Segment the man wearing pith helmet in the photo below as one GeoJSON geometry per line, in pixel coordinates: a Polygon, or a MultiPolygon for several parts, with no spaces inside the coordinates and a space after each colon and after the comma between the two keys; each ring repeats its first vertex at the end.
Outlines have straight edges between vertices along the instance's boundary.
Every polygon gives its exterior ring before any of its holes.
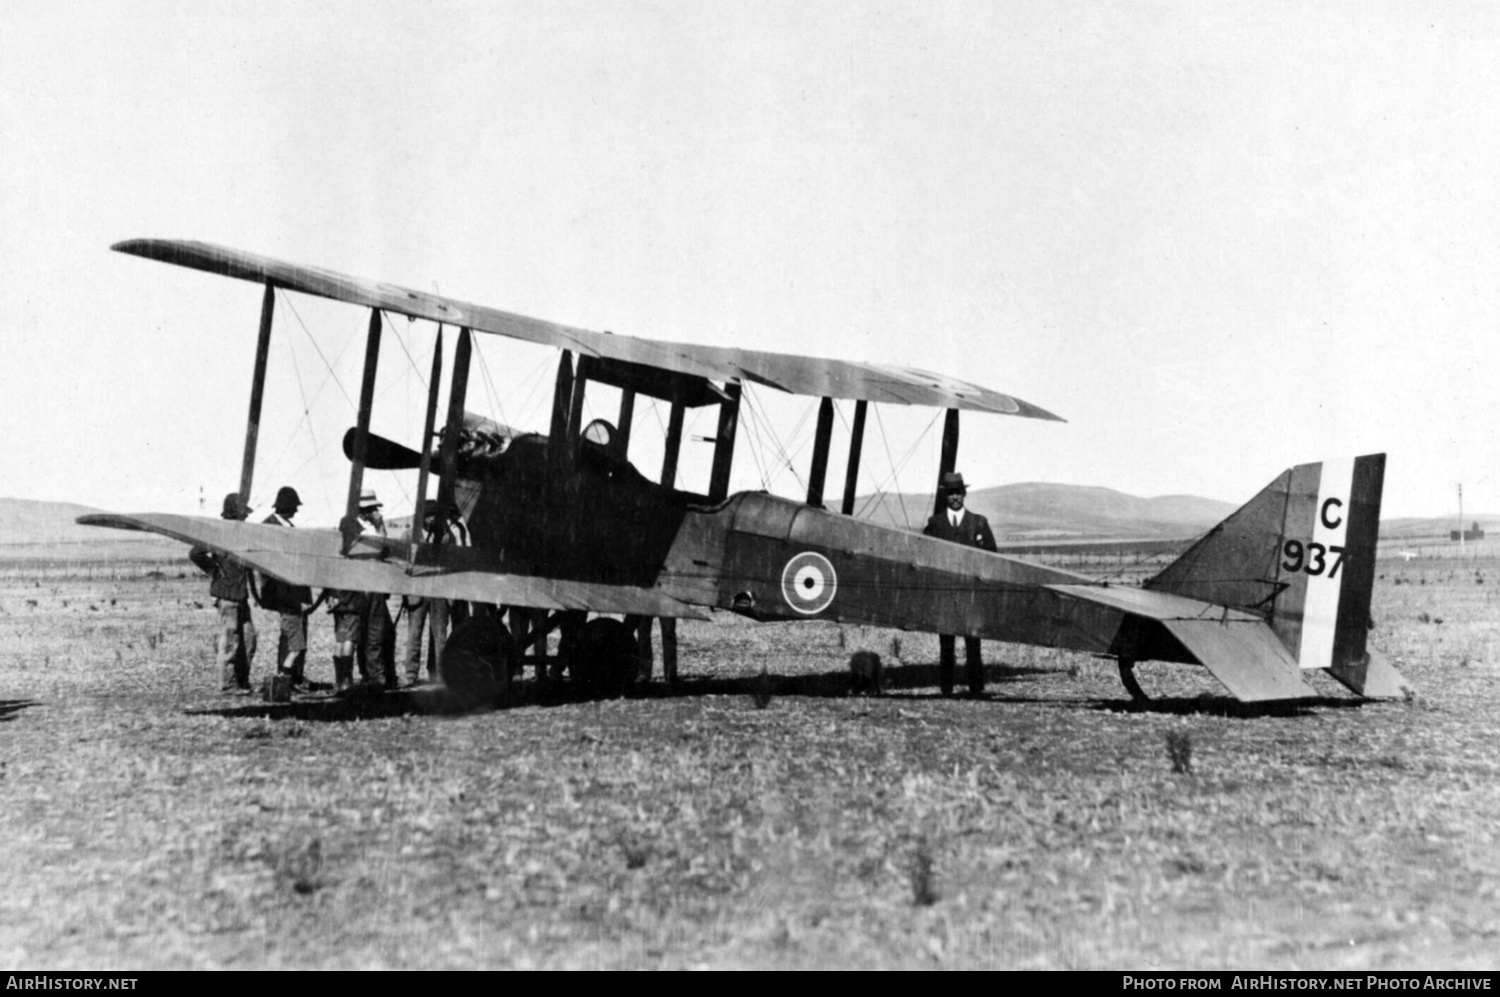
{"type": "MultiPolygon", "coordinates": [[[[216,648],[221,671],[222,690],[225,694],[246,695],[250,693],[250,669],[257,645],[257,636],[249,606],[249,592],[247,571],[240,563],[201,544],[191,548],[189,556],[193,563],[211,577],[210,595],[214,598],[219,620],[216,648]]],[[[221,516],[224,520],[239,521],[245,519],[246,512],[236,491],[225,495],[221,516]]]]}
{"type": "MultiPolygon", "coordinates": [[[[310,588],[291,585],[270,576],[263,576],[260,594],[261,605],[280,614],[280,635],[278,643],[278,672],[288,677],[293,690],[306,691],[308,687],[304,674],[307,645],[307,608],[313,601],[310,588]]],[[[265,520],[266,524],[293,527],[292,521],[302,503],[296,489],[284,485],[277,491],[273,514],[265,520]]]]}
{"type": "MultiPolygon", "coordinates": [[[[962,474],[947,471],[940,477],[939,496],[944,508],[930,518],[924,531],[926,535],[993,552],[997,551],[997,546],[986,517],[965,509],[966,487],[962,474]]],[[[979,696],[985,687],[980,638],[966,636],[966,676],[970,693],[979,696]]],[[[955,667],[955,635],[940,635],[940,686],[944,696],[952,695],[955,667]]]]}

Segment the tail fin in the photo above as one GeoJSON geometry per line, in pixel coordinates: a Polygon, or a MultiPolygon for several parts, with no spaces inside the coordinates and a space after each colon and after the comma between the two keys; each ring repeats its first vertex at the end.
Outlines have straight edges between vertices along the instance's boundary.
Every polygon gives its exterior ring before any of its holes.
{"type": "Polygon", "coordinates": [[[1408,684],[1380,654],[1367,648],[1385,459],[1384,453],[1299,466],[1289,469],[1144,586],[1149,589],[1173,593],[1262,615],[1302,669],[1325,669],[1358,694],[1373,698],[1402,696],[1408,684]]]}

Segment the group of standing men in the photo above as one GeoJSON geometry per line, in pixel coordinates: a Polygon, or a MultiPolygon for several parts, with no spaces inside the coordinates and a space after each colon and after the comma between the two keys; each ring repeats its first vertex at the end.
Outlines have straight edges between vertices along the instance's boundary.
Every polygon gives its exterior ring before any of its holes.
{"type": "MultiPolygon", "coordinates": [[[[189,555],[194,564],[211,576],[210,595],[214,598],[219,620],[216,642],[223,693],[245,695],[251,693],[250,668],[259,641],[250,608],[251,598],[278,615],[277,674],[292,691],[310,691],[306,670],[308,617],[326,600],[335,619],[334,690],[339,693],[353,689],[356,664],[362,684],[397,688],[395,629],[385,594],[326,589],[315,600],[309,587],[289,584],[262,574],[257,591],[255,575],[231,558],[221,556],[205,545],[196,545],[189,555]]],[[[440,600],[419,600],[405,604],[408,617],[407,677],[410,684],[420,684],[423,635],[432,616],[432,633],[445,632],[450,620],[449,604],[440,600]]],[[[373,489],[362,490],[357,521],[362,535],[387,536],[381,505],[373,489]]],[[[295,489],[286,485],[278,490],[271,514],[264,523],[289,528],[302,503],[295,489]]],[[[249,514],[236,492],[225,496],[221,518],[242,521],[249,514]]],[[[467,544],[467,533],[456,515],[448,517],[448,542],[467,544]]],[[[442,513],[435,509],[427,518],[429,540],[442,513]]],[[[435,667],[429,653],[428,675],[435,667]]]]}

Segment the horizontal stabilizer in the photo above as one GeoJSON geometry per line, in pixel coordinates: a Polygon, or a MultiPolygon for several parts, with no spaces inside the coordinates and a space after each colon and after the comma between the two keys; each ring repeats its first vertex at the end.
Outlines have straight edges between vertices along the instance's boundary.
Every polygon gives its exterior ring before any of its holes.
{"type": "MultiPolygon", "coordinates": [[[[1190,654],[1190,659],[1172,657],[1167,660],[1194,660],[1206,667],[1240,702],[1255,702],[1302,699],[1317,695],[1303,680],[1296,662],[1267,622],[1255,614],[1172,593],[1117,586],[1064,584],[1046,586],[1052,592],[1164,628],[1190,654]]],[[[1118,650],[1110,652],[1123,658],[1135,656],[1118,650]]]]}
{"type": "Polygon", "coordinates": [[[362,537],[351,556],[342,554],[342,539],[336,530],[305,529],[165,514],[93,514],[77,518],[78,524],[153,532],[189,543],[204,545],[244,565],[294,585],[468,601],[553,610],[585,610],[598,613],[704,619],[702,612],[656,591],[635,586],[514,574],[487,570],[474,562],[482,553],[468,549],[443,548],[444,553],[456,559],[454,565],[420,566],[415,573],[407,572],[407,543],[362,537]]]}
{"type": "Polygon", "coordinates": [[[1299,668],[1269,625],[1263,622],[1222,622],[1217,619],[1169,619],[1161,623],[1242,703],[1313,698],[1318,694],[1303,681],[1299,668]]]}
{"type": "Polygon", "coordinates": [[[1262,622],[1260,617],[1250,613],[1221,606],[1184,596],[1123,586],[1107,586],[1095,584],[1054,584],[1045,587],[1061,595],[1149,619],[1161,621],[1179,619],[1186,620],[1211,619],[1238,622],[1262,622]]]}

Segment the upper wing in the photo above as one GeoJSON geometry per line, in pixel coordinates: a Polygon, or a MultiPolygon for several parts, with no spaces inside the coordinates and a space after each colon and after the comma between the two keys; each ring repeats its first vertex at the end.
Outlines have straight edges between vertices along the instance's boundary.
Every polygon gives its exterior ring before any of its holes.
{"type": "Polygon", "coordinates": [[[363,538],[350,556],[343,555],[338,531],[305,529],[163,514],[93,514],[77,518],[79,524],[154,532],[189,543],[205,545],[246,565],[295,585],[469,601],[555,610],[587,610],[591,612],[705,619],[702,612],[653,590],[637,587],[498,573],[468,564],[447,568],[419,567],[409,574],[404,542],[363,538]]]}
{"type": "Polygon", "coordinates": [[[580,329],[318,268],[281,262],[254,254],[193,241],[142,239],[121,242],[111,247],[117,251],[410,316],[529,341],[623,363],[638,364],[711,380],[761,384],[796,394],[889,403],[975,410],[1057,421],[1061,418],[1019,399],[952,378],[910,368],[728,348],[664,342],[580,329]]]}

